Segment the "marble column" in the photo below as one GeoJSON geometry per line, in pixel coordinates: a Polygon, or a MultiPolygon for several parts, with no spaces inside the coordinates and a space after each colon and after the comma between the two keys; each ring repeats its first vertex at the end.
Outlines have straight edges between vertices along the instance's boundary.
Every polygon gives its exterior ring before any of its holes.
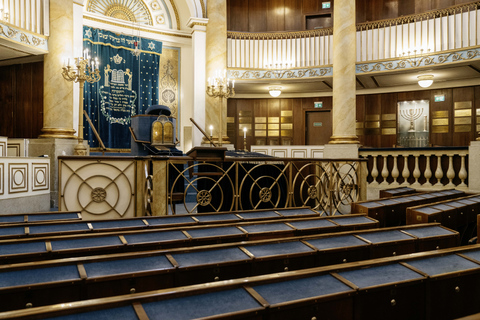
{"type": "Polygon", "coordinates": [[[64,59],[68,57],[73,58],[73,0],[49,0],[50,29],[50,33],[48,41],[48,48],[49,52],[44,59],[44,121],[41,138],[61,138],[74,139],[75,130],[73,128],[73,83],[64,80],[61,74],[64,59]]]}
{"type": "Polygon", "coordinates": [[[356,51],[355,0],[335,0],[334,15],[333,42],[333,134],[330,140],[329,144],[359,144],[355,125],[356,119],[356,80],[355,73],[356,51]]]}
{"type": "MultiPolygon", "coordinates": [[[[225,0],[209,0],[207,3],[207,12],[209,21],[206,32],[206,70],[204,82],[210,77],[214,77],[217,69],[223,72],[227,67],[227,8],[225,0]]],[[[227,99],[221,98],[214,98],[207,95],[205,106],[205,130],[212,124],[214,128],[214,139],[220,135],[222,136],[222,144],[226,144],[230,143],[227,134],[227,124],[226,117],[227,99]]]]}
{"type": "MultiPolygon", "coordinates": [[[[193,113],[195,122],[202,126],[207,133],[208,126],[205,121],[206,111],[205,104],[206,106],[206,83],[205,79],[206,69],[206,32],[208,19],[198,18],[192,18],[188,21],[187,26],[192,29],[192,38],[193,64],[193,113]]],[[[202,133],[194,126],[192,137],[192,143],[193,147],[202,145],[202,133]]]]}

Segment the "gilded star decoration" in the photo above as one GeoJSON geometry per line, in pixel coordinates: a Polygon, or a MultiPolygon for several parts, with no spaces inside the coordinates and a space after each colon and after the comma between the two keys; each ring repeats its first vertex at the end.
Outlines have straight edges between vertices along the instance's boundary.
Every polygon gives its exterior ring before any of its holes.
{"type": "Polygon", "coordinates": [[[151,41],[148,45],[148,47],[150,50],[154,50],[155,48],[155,44],[152,42],[151,41]]]}
{"type": "Polygon", "coordinates": [[[88,30],[85,30],[85,37],[90,38],[92,37],[92,33],[90,29],[86,29],[88,30]]]}

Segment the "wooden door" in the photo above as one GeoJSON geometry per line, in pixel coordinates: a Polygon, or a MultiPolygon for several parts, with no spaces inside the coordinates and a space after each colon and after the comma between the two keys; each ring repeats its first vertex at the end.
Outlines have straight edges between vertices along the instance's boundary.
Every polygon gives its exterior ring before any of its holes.
{"type": "Polygon", "coordinates": [[[332,125],[331,112],[328,110],[323,110],[321,111],[307,111],[305,121],[305,128],[306,132],[305,135],[306,139],[305,141],[306,145],[324,145],[328,143],[332,134],[332,125]]]}

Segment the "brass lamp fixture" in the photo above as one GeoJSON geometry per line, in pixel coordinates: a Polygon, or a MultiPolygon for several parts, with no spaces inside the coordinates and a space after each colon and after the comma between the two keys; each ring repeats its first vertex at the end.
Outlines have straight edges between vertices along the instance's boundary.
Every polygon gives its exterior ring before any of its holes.
{"type": "Polygon", "coordinates": [[[235,80],[230,80],[227,76],[227,72],[225,68],[224,71],[216,70],[215,77],[208,78],[208,82],[206,92],[210,97],[217,98],[221,98],[220,122],[219,137],[219,145],[222,146],[223,134],[223,113],[224,115],[223,99],[227,99],[233,97],[235,94],[235,90],[234,88],[235,84],[235,80]]]}
{"type": "Polygon", "coordinates": [[[419,86],[423,87],[424,88],[430,87],[433,83],[434,76],[432,75],[421,75],[417,77],[419,86]]]}
{"type": "Polygon", "coordinates": [[[70,57],[64,61],[64,66],[62,69],[62,75],[66,81],[79,82],[79,111],[78,134],[78,143],[74,149],[74,155],[87,155],[87,150],[83,143],[83,102],[84,82],[94,83],[97,82],[101,79],[98,59],[96,58],[92,60],[88,53],[88,49],[84,49],[83,57],[74,58],[74,65],[70,66],[70,57]]]}

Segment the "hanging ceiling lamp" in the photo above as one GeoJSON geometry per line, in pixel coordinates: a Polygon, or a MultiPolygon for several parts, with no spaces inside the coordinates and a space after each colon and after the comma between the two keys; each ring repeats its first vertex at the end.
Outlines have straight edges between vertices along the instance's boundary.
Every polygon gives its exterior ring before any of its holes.
{"type": "Polygon", "coordinates": [[[283,88],[279,87],[269,87],[269,94],[273,97],[278,97],[281,93],[281,89],[283,88]]]}
{"type": "Polygon", "coordinates": [[[417,77],[418,81],[418,83],[421,87],[425,88],[429,87],[433,84],[433,80],[434,76],[432,75],[421,75],[417,77]]]}

